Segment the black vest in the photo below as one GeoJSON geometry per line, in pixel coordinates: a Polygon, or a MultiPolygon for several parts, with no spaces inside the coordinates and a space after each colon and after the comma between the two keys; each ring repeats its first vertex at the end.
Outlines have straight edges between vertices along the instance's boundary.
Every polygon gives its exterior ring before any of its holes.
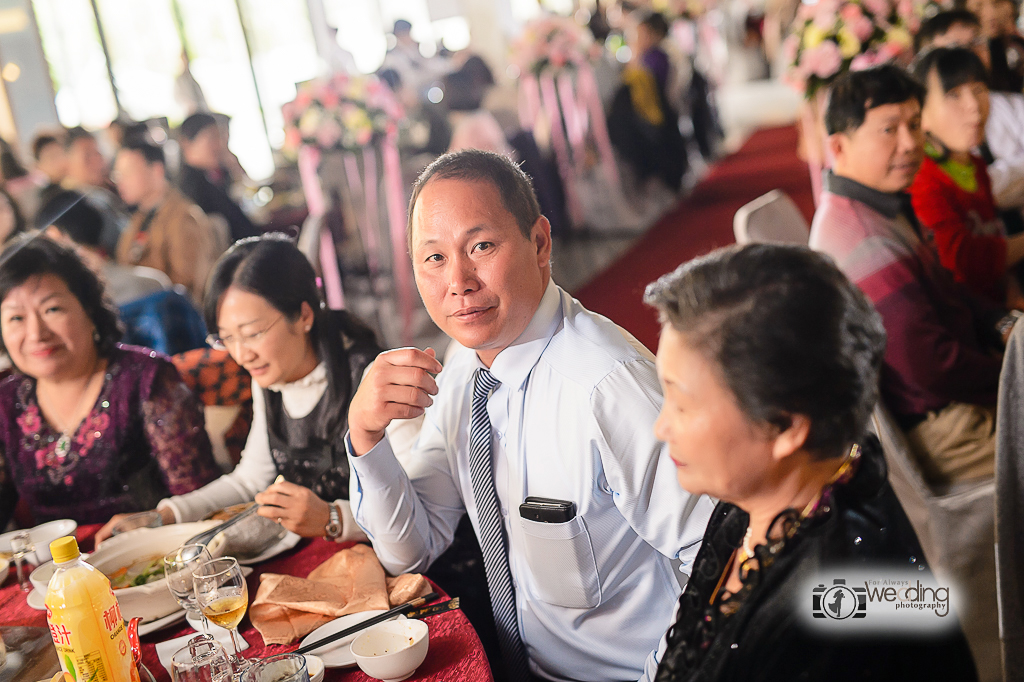
{"type": "Polygon", "coordinates": [[[375,343],[354,342],[342,333],[338,341],[347,359],[351,379],[350,390],[344,395],[335,395],[331,371],[328,367],[328,386],[319,402],[309,414],[301,418],[290,418],[284,408],[281,393],[270,390],[264,391],[270,451],[277,470],[288,482],[307,487],[323,500],[348,499],[349,467],[343,439],[347,429],[347,410],[364,371],[380,350],[375,343]]]}

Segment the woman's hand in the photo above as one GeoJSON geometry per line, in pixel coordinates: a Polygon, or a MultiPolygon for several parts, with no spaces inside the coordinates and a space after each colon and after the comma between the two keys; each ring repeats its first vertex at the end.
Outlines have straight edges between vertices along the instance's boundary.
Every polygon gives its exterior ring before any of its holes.
{"type": "MultiPolygon", "coordinates": [[[[115,515],[98,531],[94,537],[95,546],[98,547],[105,540],[112,536],[112,527],[126,517],[131,516],[133,513],[124,513],[115,515]]],[[[161,516],[163,525],[169,525],[175,523],[175,518],[172,509],[166,508],[157,510],[161,516]]]]}
{"type": "Polygon", "coordinates": [[[255,501],[261,505],[257,513],[265,517],[276,521],[288,530],[303,537],[323,537],[330,518],[329,503],[322,500],[308,488],[287,482],[282,480],[271,485],[264,492],[256,494],[255,501]]]}

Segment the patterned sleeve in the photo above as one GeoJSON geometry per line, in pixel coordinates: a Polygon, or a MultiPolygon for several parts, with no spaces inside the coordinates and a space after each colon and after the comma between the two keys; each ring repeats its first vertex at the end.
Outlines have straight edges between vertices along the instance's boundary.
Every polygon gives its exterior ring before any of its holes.
{"type": "Polygon", "coordinates": [[[4,454],[2,445],[0,445],[0,529],[5,528],[9,522],[13,515],[18,498],[11,473],[4,454]]]}
{"type": "Polygon", "coordinates": [[[214,480],[220,473],[213,457],[211,445],[206,431],[203,410],[195,396],[184,383],[175,367],[169,361],[157,370],[148,399],[143,399],[143,415],[146,437],[150,444],[153,457],[158,461],[165,484],[172,495],[178,495],[190,492],[214,480]]]}

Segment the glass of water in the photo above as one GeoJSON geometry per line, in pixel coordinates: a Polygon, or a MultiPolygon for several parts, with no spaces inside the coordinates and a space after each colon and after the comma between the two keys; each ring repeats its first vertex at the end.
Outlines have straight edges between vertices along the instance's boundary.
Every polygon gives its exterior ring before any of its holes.
{"type": "Polygon", "coordinates": [[[29,577],[38,562],[35,552],[35,547],[28,530],[15,535],[11,540],[12,556],[15,562],[17,575],[20,587],[25,593],[34,590],[29,577]]]}
{"type": "Polygon", "coordinates": [[[211,635],[200,635],[190,640],[187,646],[181,649],[173,655],[171,662],[173,682],[231,682],[233,674],[232,667],[226,651],[211,635]]]}

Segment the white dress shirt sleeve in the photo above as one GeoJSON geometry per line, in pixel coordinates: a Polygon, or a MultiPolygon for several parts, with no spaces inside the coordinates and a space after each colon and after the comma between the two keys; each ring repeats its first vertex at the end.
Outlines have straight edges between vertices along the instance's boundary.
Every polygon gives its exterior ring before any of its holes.
{"type": "Polygon", "coordinates": [[[594,422],[600,438],[598,445],[606,477],[614,495],[615,505],[637,534],[665,556],[679,560],[682,571],[688,575],[715,504],[706,496],[688,494],[679,488],[675,467],[668,455],[666,446],[655,437],[651,427],[657,418],[662,400],[656,376],[646,362],[640,360],[623,364],[602,380],[592,397],[594,422]],[[622,405],[629,405],[628,417],[624,418],[622,405]]]}
{"type": "Polygon", "coordinates": [[[228,506],[252,501],[257,493],[269,486],[278,474],[270,451],[265,402],[261,388],[253,381],[252,386],[253,410],[253,420],[239,463],[231,473],[224,475],[205,486],[193,492],[163,500],[157,505],[158,510],[169,506],[178,522],[187,522],[199,520],[211,513],[228,506]]]}
{"type": "Polygon", "coordinates": [[[355,519],[370,539],[384,568],[394,576],[406,572],[423,572],[451,543],[458,523],[465,511],[463,500],[451,472],[443,434],[431,418],[428,410],[416,444],[404,463],[400,463],[392,449],[389,436],[385,436],[373,449],[359,457],[353,456],[351,442],[347,434],[345,440],[351,468],[350,497],[355,519]]]}
{"type": "Polygon", "coordinates": [[[651,682],[655,679],[658,667],[667,650],[667,641],[668,631],[678,618],[679,606],[678,601],[673,614],[671,623],[666,624],[666,630],[659,643],[657,650],[651,652],[645,662],[643,675],[638,682],[651,682]]]}

